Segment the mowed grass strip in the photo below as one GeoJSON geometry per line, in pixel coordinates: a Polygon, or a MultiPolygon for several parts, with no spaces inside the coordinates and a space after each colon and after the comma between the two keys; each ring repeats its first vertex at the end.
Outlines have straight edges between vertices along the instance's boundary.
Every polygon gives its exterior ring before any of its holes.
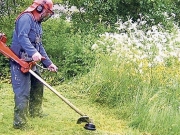
{"type": "Polygon", "coordinates": [[[104,108],[100,106],[96,105],[89,101],[89,97],[84,94],[75,92],[71,86],[65,85],[57,86],[53,88],[57,88],[60,93],[61,94],[66,96],[68,100],[72,103],[84,113],[94,120],[94,125],[95,123],[97,131],[93,131],[85,130],[84,127],[85,123],[80,124],[76,124],[77,120],[81,116],[78,114],[66,104],[57,96],[52,92],[49,89],[45,88],[44,96],[43,109],[45,114],[48,114],[48,116],[43,118],[29,118],[29,125],[32,125],[32,129],[24,130],[24,131],[12,129],[12,125],[13,121],[14,95],[10,84],[0,84],[0,134],[3,135],[136,135],[140,135],[141,133],[128,127],[126,122],[118,119],[112,115],[111,110],[104,108]]]}

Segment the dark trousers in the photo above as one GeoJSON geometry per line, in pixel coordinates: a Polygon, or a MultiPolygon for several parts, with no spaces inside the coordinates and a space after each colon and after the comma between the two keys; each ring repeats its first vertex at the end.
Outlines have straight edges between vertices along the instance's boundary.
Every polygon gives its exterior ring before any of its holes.
{"type": "MultiPolygon", "coordinates": [[[[33,76],[29,73],[23,73],[20,71],[20,67],[17,63],[13,62],[9,62],[11,63],[11,77],[12,85],[14,93],[14,100],[15,104],[14,111],[14,125],[23,125],[27,123],[27,116],[29,115],[33,117],[40,115],[42,112],[42,107],[43,89],[43,84],[33,76]]],[[[38,75],[40,75],[38,71],[39,70],[35,71],[38,75]]]]}

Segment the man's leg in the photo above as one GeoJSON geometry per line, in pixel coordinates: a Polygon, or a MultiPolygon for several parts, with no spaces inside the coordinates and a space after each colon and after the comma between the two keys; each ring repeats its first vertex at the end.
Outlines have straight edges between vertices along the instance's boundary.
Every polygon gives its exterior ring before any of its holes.
{"type": "MultiPolygon", "coordinates": [[[[42,107],[43,93],[43,89],[44,85],[37,79],[32,75],[31,76],[31,84],[30,95],[29,108],[29,112],[31,117],[41,117],[42,115],[42,107]]],[[[40,77],[40,75],[37,71],[36,74],[38,74],[40,77]]]]}
{"type": "Polygon", "coordinates": [[[20,66],[17,64],[13,62],[11,62],[11,75],[12,85],[14,93],[14,99],[15,103],[14,112],[14,118],[13,127],[16,128],[23,128],[23,126],[25,126],[27,122],[28,107],[28,103],[30,91],[30,77],[29,73],[27,73],[25,74],[20,71],[20,66]]]}

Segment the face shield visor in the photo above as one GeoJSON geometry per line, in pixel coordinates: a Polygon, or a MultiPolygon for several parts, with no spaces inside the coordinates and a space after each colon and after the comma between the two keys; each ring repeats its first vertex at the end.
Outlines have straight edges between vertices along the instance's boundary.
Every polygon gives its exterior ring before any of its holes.
{"type": "Polygon", "coordinates": [[[54,12],[53,11],[49,9],[45,9],[46,11],[42,13],[41,17],[40,18],[39,22],[44,22],[48,20],[53,14],[54,16],[54,12]]]}

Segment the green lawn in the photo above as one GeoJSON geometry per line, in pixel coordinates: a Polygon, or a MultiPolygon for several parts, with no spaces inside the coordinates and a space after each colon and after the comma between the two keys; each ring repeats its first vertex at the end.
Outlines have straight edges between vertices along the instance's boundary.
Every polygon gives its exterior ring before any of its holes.
{"type": "MultiPolygon", "coordinates": [[[[128,127],[126,122],[118,119],[112,115],[111,110],[96,105],[90,102],[87,95],[77,92],[77,87],[65,84],[63,85],[54,87],[64,96],[77,107],[83,112],[87,114],[91,118],[93,119],[96,126],[97,131],[88,131],[83,128],[86,123],[79,124],[75,124],[80,116],[73,110],[67,105],[58,97],[56,95],[46,88],[45,90],[43,107],[44,113],[49,114],[46,118],[29,118],[29,122],[34,128],[26,131],[16,130],[12,128],[13,112],[14,103],[13,100],[13,94],[11,84],[0,84],[0,134],[3,135],[140,135],[140,133],[128,127]]],[[[145,132],[143,135],[147,135],[145,132]]]]}

